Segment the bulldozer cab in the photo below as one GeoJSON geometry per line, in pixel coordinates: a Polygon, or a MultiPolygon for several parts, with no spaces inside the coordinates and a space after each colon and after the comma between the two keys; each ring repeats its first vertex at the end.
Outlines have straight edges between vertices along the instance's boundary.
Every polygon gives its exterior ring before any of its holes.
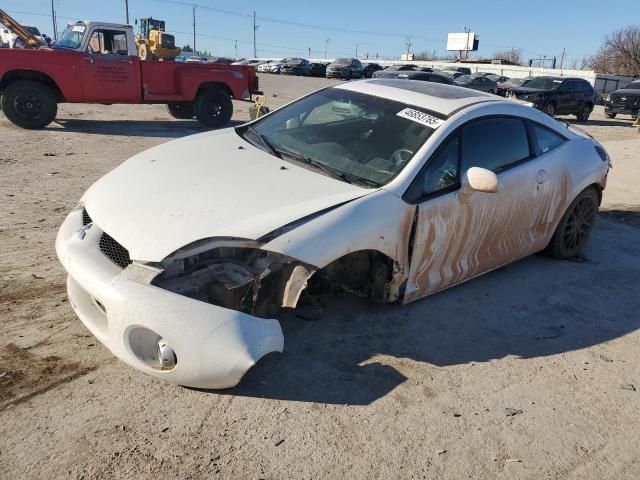
{"type": "Polygon", "coordinates": [[[165,32],[165,21],[153,19],[152,17],[140,19],[140,37],[144,39],[149,39],[149,35],[151,30],[156,30],[160,32],[165,32]]]}

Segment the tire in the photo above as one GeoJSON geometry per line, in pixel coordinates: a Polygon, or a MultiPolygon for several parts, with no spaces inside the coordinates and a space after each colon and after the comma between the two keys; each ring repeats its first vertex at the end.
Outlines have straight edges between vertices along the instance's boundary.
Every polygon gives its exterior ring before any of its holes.
{"type": "Polygon", "coordinates": [[[167,104],[168,113],[174,118],[179,119],[192,119],[195,115],[193,102],[174,102],[167,104]]]}
{"type": "Polygon", "coordinates": [[[494,90],[491,89],[487,91],[489,92],[487,93],[491,94],[495,94],[494,90]]]}
{"type": "Polygon", "coordinates": [[[38,82],[23,80],[10,84],[5,90],[1,99],[2,109],[5,115],[11,122],[20,127],[27,129],[40,129],[45,127],[51,123],[55,118],[57,113],[57,100],[52,90],[44,84],[38,82]]]}
{"type": "Polygon", "coordinates": [[[583,122],[587,121],[593,108],[590,104],[585,103],[580,109],[578,113],[576,115],[577,120],[583,122]]]}
{"type": "Polygon", "coordinates": [[[231,118],[233,111],[233,105],[230,96],[225,92],[216,88],[208,88],[200,92],[197,97],[195,103],[195,117],[204,125],[211,128],[218,128],[223,126],[228,123],[231,118]]]}
{"type": "Polygon", "coordinates": [[[556,109],[554,102],[548,102],[543,106],[542,111],[548,115],[552,117],[556,116],[555,115],[556,109]]]}
{"type": "Polygon", "coordinates": [[[593,227],[598,210],[599,200],[597,191],[592,187],[588,187],[577,196],[567,209],[560,222],[549,244],[545,250],[550,256],[561,259],[566,259],[574,257],[580,254],[586,243],[593,227]]]}
{"type": "Polygon", "coordinates": [[[613,119],[616,118],[617,113],[606,113],[605,115],[609,118],[613,119]]]}
{"type": "Polygon", "coordinates": [[[148,47],[146,44],[147,43],[143,43],[139,45],[138,50],[138,55],[141,60],[146,60],[149,58],[149,54],[148,47]]]}

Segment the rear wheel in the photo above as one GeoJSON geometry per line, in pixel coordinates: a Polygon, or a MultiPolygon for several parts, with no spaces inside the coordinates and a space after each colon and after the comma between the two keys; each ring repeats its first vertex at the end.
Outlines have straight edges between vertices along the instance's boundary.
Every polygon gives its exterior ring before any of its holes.
{"type": "Polygon", "coordinates": [[[587,121],[589,117],[592,110],[592,106],[589,104],[584,104],[579,110],[577,114],[576,113],[577,120],[582,121],[587,121]]]}
{"type": "Polygon", "coordinates": [[[218,128],[224,126],[231,118],[233,111],[233,105],[230,96],[225,92],[219,89],[213,88],[208,88],[200,92],[197,97],[195,103],[195,117],[204,125],[211,128],[218,128]]]}
{"type": "Polygon", "coordinates": [[[55,96],[51,89],[45,85],[37,82],[24,80],[16,82],[9,85],[3,93],[1,100],[2,110],[7,118],[16,125],[26,129],[39,129],[43,128],[49,124],[55,119],[57,112],[57,101],[55,96]]]}
{"type": "Polygon", "coordinates": [[[594,224],[598,210],[598,205],[599,201],[597,192],[593,187],[589,187],[580,193],[568,208],[560,222],[546,250],[552,256],[556,258],[565,259],[576,256],[581,252],[585,245],[594,224]]]}
{"type": "Polygon", "coordinates": [[[491,90],[488,90],[489,95],[490,94],[494,94],[495,93],[494,90],[490,89],[491,90]]]}
{"type": "Polygon", "coordinates": [[[194,110],[194,106],[192,102],[175,102],[167,104],[167,110],[171,116],[177,119],[192,119],[195,114],[194,110]]]}
{"type": "Polygon", "coordinates": [[[617,113],[606,113],[605,115],[609,118],[613,119],[616,118],[617,113]]]}

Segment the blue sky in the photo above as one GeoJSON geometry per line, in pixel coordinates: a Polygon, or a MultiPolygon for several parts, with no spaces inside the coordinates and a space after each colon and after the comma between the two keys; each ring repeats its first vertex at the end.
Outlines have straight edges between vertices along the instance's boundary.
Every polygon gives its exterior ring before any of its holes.
{"type": "MultiPolygon", "coordinates": [[[[252,56],[252,12],[256,10],[258,28],[257,32],[258,56],[307,56],[310,47],[312,57],[322,57],[327,46],[329,57],[354,55],[357,43],[359,53],[394,58],[405,51],[405,35],[413,35],[412,51],[445,53],[447,32],[462,32],[465,26],[480,34],[480,56],[491,56],[496,50],[519,48],[523,59],[542,56],[560,56],[565,47],[568,62],[595,53],[607,33],[626,25],[640,22],[640,1],[603,2],[599,0],[572,0],[556,1],[542,0],[436,1],[324,0],[318,1],[292,0],[266,1],[248,0],[191,0],[203,6],[197,9],[197,48],[210,50],[216,55],[235,55],[234,39],[238,41],[238,55],[244,57],[252,56]]],[[[176,34],[177,45],[192,44],[192,11],[190,6],[158,0],[129,0],[130,19],[149,16],[166,20],[168,30],[176,34]]],[[[60,29],[70,20],[79,19],[124,22],[124,0],[54,0],[60,29]]],[[[51,34],[50,0],[2,0],[2,7],[23,23],[37,26],[44,32],[51,34]]]]}

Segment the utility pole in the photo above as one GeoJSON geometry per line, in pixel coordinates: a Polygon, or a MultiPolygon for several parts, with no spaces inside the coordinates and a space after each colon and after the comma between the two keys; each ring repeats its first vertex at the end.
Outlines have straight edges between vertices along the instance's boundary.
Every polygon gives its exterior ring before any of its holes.
{"type": "Polygon", "coordinates": [[[407,35],[405,38],[405,44],[407,48],[407,61],[409,58],[410,51],[412,44],[412,39],[411,35],[407,35]]]}
{"type": "Polygon", "coordinates": [[[566,48],[563,48],[563,52],[562,53],[560,65],[561,75],[562,75],[563,66],[563,62],[565,57],[566,52],[566,48]]]}
{"type": "Polygon", "coordinates": [[[355,58],[358,59],[358,47],[361,45],[366,45],[366,42],[362,42],[360,43],[356,43],[355,50],[355,58]]]}
{"type": "Polygon", "coordinates": [[[234,41],[235,53],[235,58],[238,59],[238,40],[236,40],[234,41]]]}
{"type": "Polygon", "coordinates": [[[324,57],[326,60],[327,56],[328,44],[330,40],[328,37],[325,41],[325,48],[324,57]]]}
{"type": "Polygon", "coordinates": [[[253,15],[253,57],[255,58],[257,57],[256,40],[256,30],[259,28],[256,24],[256,13],[254,10],[253,15]]]}
{"type": "Polygon", "coordinates": [[[52,14],[53,30],[53,34],[54,40],[57,40],[57,32],[56,17],[54,5],[54,0],[51,0],[51,10],[52,14]]]}
{"type": "Polygon", "coordinates": [[[125,0],[125,8],[126,20],[126,24],[129,25],[129,15],[128,0],[125,0]]]}
{"type": "Polygon", "coordinates": [[[192,5],[193,23],[193,51],[195,55],[197,53],[196,46],[196,4],[192,5]]]}
{"type": "Polygon", "coordinates": [[[465,49],[465,60],[467,60],[468,59],[469,43],[470,28],[466,27],[465,28],[465,33],[467,33],[467,37],[465,49]]]}

